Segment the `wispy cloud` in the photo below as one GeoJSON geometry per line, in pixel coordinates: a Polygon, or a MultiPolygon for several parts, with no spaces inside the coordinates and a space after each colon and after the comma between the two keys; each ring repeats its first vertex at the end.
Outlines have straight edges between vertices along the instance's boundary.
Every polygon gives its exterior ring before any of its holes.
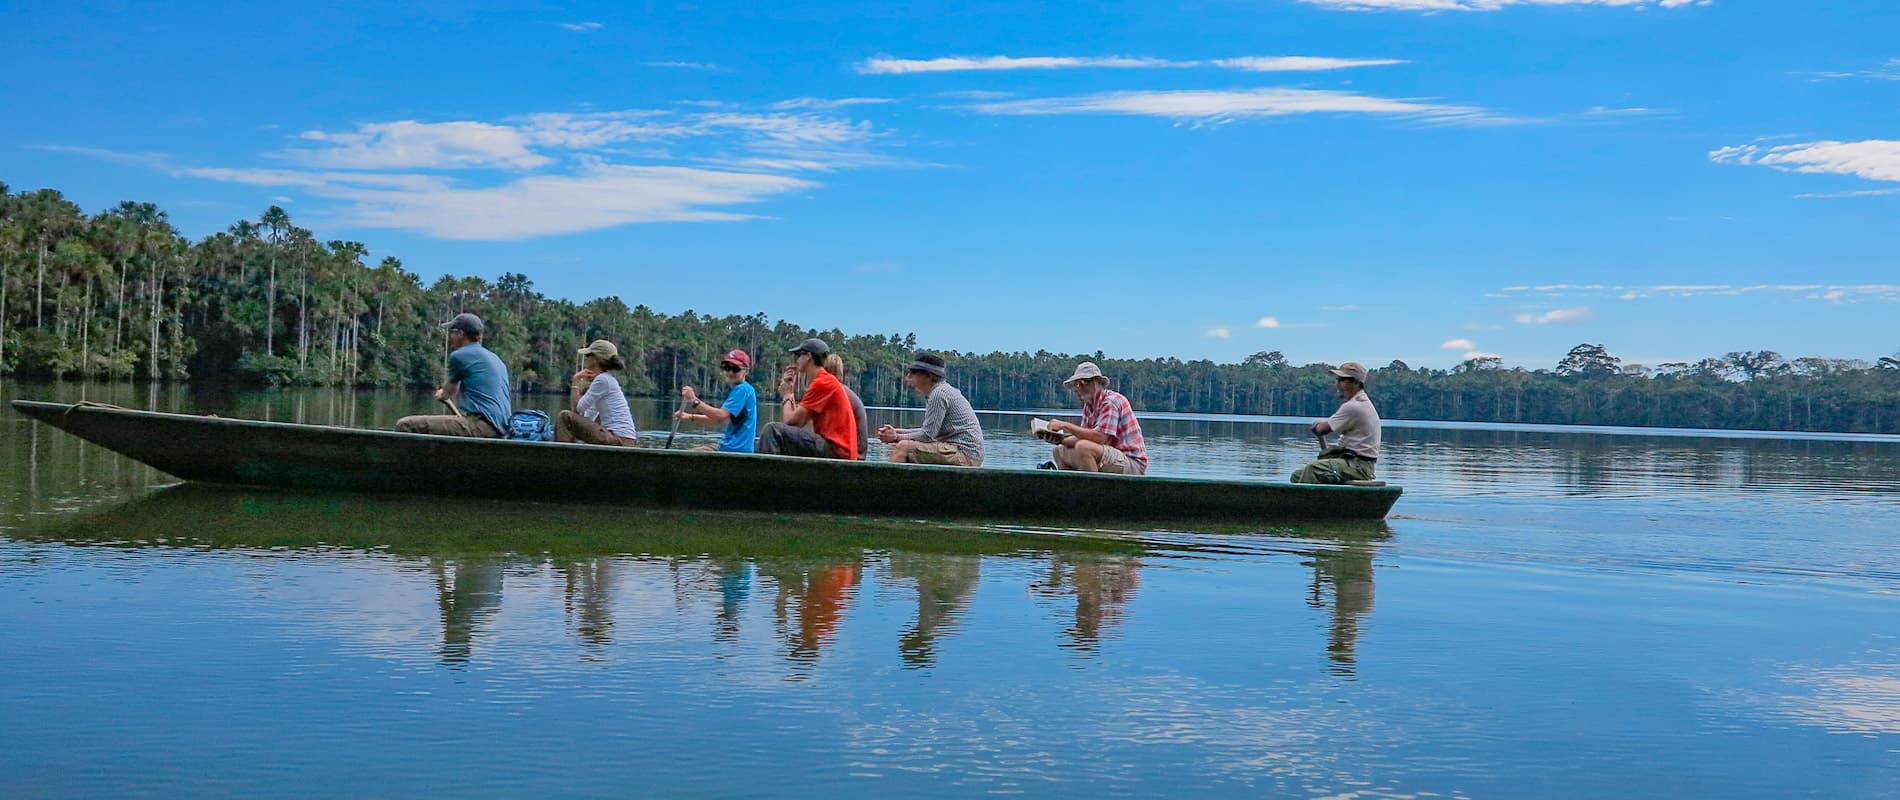
{"type": "Polygon", "coordinates": [[[1787,295],[1809,300],[1818,300],[1839,303],[1851,303],[1863,300],[1900,301],[1900,284],[1791,284],[1742,285],[1716,284],[1609,285],[1597,284],[1580,285],[1564,284],[1507,287],[1489,296],[1498,297],[1540,296],[1545,297],[1614,297],[1624,300],[1640,300],[1657,298],[1730,297],[1753,295],[1787,295]]]}
{"type": "Polygon", "coordinates": [[[1884,189],[1862,190],[1818,193],[1800,193],[1793,196],[1798,199],[1835,199],[1883,196],[1900,194],[1900,188],[1884,189]]]}
{"type": "Polygon", "coordinates": [[[643,223],[723,221],[756,218],[738,207],[820,186],[802,173],[905,163],[876,149],[885,134],[843,114],[844,106],[791,101],[778,110],[672,108],[579,113],[538,113],[495,121],[377,122],[344,131],[311,131],[299,135],[297,147],[263,155],[278,164],[258,166],[205,166],[177,163],[165,155],[61,146],[40,148],[146,167],[182,177],[269,188],[317,202],[310,212],[350,227],[407,229],[447,240],[516,240],[643,223]]]}
{"type": "Polygon", "coordinates": [[[1440,345],[1440,349],[1457,350],[1473,350],[1476,346],[1472,340],[1467,338],[1459,338],[1446,341],[1440,345]]]}
{"type": "Polygon", "coordinates": [[[1237,119],[1275,117],[1308,114],[1364,114],[1415,119],[1441,123],[1491,123],[1508,121],[1481,108],[1376,97],[1339,91],[1279,88],[1228,91],[1194,90],[1109,92],[1099,94],[980,103],[970,107],[980,113],[1002,115],[1114,114],[1159,117],[1198,125],[1222,123],[1237,119]]]}
{"type": "Polygon", "coordinates": [[[1225,327],[1216,327],[1206,331],[1206,335],[1213,338],[1227,339],[1231,337],[1231,332],[1229,328],[1225,327]]]}
{"type": "Polygon", "coordinates": [[[774,110],[838,109],[853,106],[887,104],[895,102],[892,98],[870,97],[822,98],[807,97],[779,101],[771,104],[767,107],[774,110]]]}
{"type": "Polygon", "coordinates": [[[1306,3],[1335,9],[1361,11],[1412,11],[1427,12],[1450,11],[1497,11],[1514,6],[1557,6],[1561,5],[1631,7],[1641,9],[1650,7],[1673,8],[1694,5],[1709,5],[1711,0],[1300,0],[1306,3]]]}
{"type": "Polygon", "coordinates": [[[1870,180],[1900,182],[1900,140],[1874,140],[1844,142],[1828,140],[1775,146],[1766,148],[1753,144],[1724,147],[1710,152],[1708,156],[1714,163],[1770,166],[1776,169],[1796,172],[1853,175],[1870,180]]]}
{"type": "Polygon", "coordinates": [[[1281,327],[1281,322],[1277,317],[1271,316],[1264,316],[1257,320],[1255,324],[1255,328],[1270,329],[1276,329],[1281,327]]]}
{"type": "Polygon", "coordinates": [[[695,70],[702,71],[716,71],[720,68],[716,64],[686,61],[656,61],[652,62],[646,62],[646,66],[658,68],[695,70]]]}
{"type": "Polygon", "coordinates": [[[1885,63],[1875,68],[1864,70],[1840,72],[1817,72],[1795,73],[1819,80],[1832,79],[1863,79],[1900,81],[1900,57],[1888,59],[1885,63]]]}
{"type": "Polygon", "coordinates": [[[1096,57],[1061,56],[955,56],[926,59],[870,58],[855,66],[859,74],[884,75],[979,71],[1078,69],[1179,69],[1203,67],[1258,72],[1307,72],[1405,64],[1404,60],[1381,58],[1348,58],[1305,56],[1255,56],[1205,60],[1173,60],[1149,57],[1104,56],[1096,57]]]}
{"type": "Polygon", "coordinates": [[[577,32],[591,32],[599,30],[605,27],[603,23],[592,21],[585,21],[583,22],[576,22],[560,23],[560,27],[567,30],[577,32]]]}
{"type": "Polygon", "coordinates": [[[1593,318],[1593,313],[1589,307],[1576,307],[1572,308],[1556,309],[1540,314],[1524,313],[1518,314],[1514,318],[1518,323],[1543,325],[1576,323],[1587,321],[1593,318]]]}

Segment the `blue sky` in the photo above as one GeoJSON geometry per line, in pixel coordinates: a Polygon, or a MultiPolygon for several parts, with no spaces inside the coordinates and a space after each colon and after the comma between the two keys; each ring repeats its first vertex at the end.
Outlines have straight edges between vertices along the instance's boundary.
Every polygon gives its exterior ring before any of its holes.
{"type": "Polygon", "coordinates": [[[0,178],[18,190],[55,186],[92,212],[124,199],[156,201],[193,238],[279,203],[322,238],[357,239],[425,276],[527,272],[546,293],[581,300],[610,293],[666,312],[753,313],[857,332],[915,332],[926,346],[1229,359],[1276,348],[1294,360],[1451,366],[1474,352],[1545,368],[1580,341],[1647,365],[1748,349],[1868,359],[1900,349],[1900,10],[1891,0],[1800,3],[1729,0],[1217,0],[1183,3],[918,2],[874,10],[847,3],[650,3],[321,4],[321,9],[76,2],[9,4],[0,15],[0,178]]]}

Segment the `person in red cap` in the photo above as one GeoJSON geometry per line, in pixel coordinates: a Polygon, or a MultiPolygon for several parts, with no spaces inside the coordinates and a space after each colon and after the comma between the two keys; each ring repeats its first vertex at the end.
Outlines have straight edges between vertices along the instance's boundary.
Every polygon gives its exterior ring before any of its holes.
{"type": "Polygon", "coordinates": [[[693,386],[682,386],[682,409],[675,412],[675,419],[725,425],[725,431],[718,445],[707,445],[694,449],[741,453],[754,453],[757,433],[758,400],[755,388],[747,381],[752,360],[746,350],[732,349],[721,360],[722,379],[731,387],[724,404],[715,407],[699,398],[693,386]]]}

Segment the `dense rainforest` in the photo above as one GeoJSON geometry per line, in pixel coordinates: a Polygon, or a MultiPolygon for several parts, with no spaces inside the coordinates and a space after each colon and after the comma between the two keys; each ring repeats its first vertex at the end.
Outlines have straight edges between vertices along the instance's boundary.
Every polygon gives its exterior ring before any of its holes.
{"type": "MultiPolygon", "coordinates": [[[[91,216],[52,189],[16,193],[0,182],[0,373],[39,377],[156,380],[211,378],[274,384],[403,386],[433,384],[443,377],[446,342],[435,324],[463,310],[478,313],[490,326],[489,346],[507,363],[522,391],[563,390],[578,348],[596,337],[614,340],[628,358],[627,389],[634,394],[669,394],[682,383],[716,387],[718,358],[732,346],[753,352],[763,367],[752,376],[764,390],[785,348],[807,336],[825,337],[847,360],[848,379],[871,405],[915,405],[900,380],[917,342],[912,335],[849,334],[752,316],[669,315],[610,296],[579,303],[538,294],[526,274],[508,273],[494,281],[446,275],[427,283],[392,256],[374,260],[362,242],[320,241],[277,206],[193,243],[151,203],[127,202],[91,216]]],[[[1414,368],[1397,361],[1373,369],[1371,393],[1384,416],[1407,419],[1900,433],[1900,352],[1870,360],[1784,356],[1770,351],[1733,352],[1692,363],[1629,364],[1586,342],[1549,369],[1504,368],[1496,359],[1478,358],[1446,370],[1414,368]]],[[[1073,405],[1059,384],[1079,359],[1097,360],[1139,410],[1322,416],[1334,407],[1327,364],[1292,365],[1278,352],[1259,352],[1239,363],[1114,358],[1102,353],[963,353],[929,342],[952,362],[953,379],[979,408],[1049,408],[1073,405]]]]}

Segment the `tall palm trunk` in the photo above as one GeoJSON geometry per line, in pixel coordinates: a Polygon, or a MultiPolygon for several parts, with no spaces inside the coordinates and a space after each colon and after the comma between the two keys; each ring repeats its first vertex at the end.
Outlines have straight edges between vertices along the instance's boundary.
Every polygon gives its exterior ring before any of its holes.
{"type": "Polygon", "coordinates": [[[35,329],[43,329],[43,312],[44,308],[43,291],[45,275],[44,258],[46,250],[43,240],[37,252],[37,269],[35,315],[35,329]]]}
{"type": "Polygon", "coordinates": [[[277,243],[273,237],[271,258],[269,264],[269,273],[267,293],[267,303],[264,323],[266,339],[266,355],[274,355],[275,278],[275,269],[277,258],[277,243]]]}
{"type": "Polygon", "coordinates": [[[155,382],[161,377],[159,366],[160,321],[162,317],[162,302],[163,274],[162,259],[154,259],[153,268],[153,281],[151,289],[150,322],[150,337],[148,347],[148,377],[155,382]]]}
{"type": "Polygon", "coordinates": [[[92,291],[93,279],[89,274],[86,281],[86,287],[82,319],[80,357],[80,374],[82,378],[91,374],[91,360],[89,346],[90,318],[92,307],[92,291]]]}

